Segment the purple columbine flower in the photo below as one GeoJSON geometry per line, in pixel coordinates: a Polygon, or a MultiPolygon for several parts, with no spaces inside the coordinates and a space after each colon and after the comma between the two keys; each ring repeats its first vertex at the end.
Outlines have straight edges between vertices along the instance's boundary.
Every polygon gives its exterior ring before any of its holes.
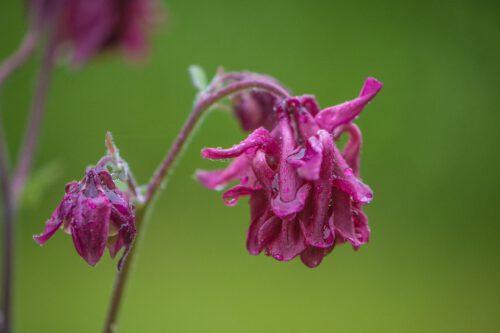
{"type": "Polygon", "coordinates": [[[43,29],[50,27],[54,30],[57,45],[69,44],[72,49],[72,56],[74,64],[83,64],[90,58],[106,50],[116,48],[122,49],[129,57],[136,57],[142,55],[146,52],[148,43],[148,33],[158,12],[159,4],[156,0],[29,0],[29,7],[36,27],[43,29]]]}
{"type": "Polygon", "coordinates": [[[196,176],[205,187],[212,189],[222,189],[232,181],[239,180],[239,184],[224,192],[223,199],[228,206],[235,205],[240,196],[250,195],[251,220],[247,238],[247,248],[251,255],[257,255],[264,250],[269,255],[280,261],[288,261],[299,255],[306,266],[316,267],[335,246],[348,241],[356,249],[368,241],[370,234],[366,216],[361,207],[370,202],[373,196],[371,189],[361,181],[359,171],[359,160],[361,141],[361,132],[352,122],[383,86],[377,79],[368,78],[358,98],[341,104],[321,110],[313,96],[303,96],[287,98],[276,103],[275,108],[276,123],[272,129],[258,128],[239,144],[227,149],[204,148],[201,156],[211,159],[234,159],[226,169],[213,171],[199,171],[196,176]],[[342,133],[349,134],[349,139],[342,152],[337,148],[336,143],[342,133]]]}
{"type": "Polygon", "coordinates": [[[126,194],[119,190],[116,186],[111,175],[101,162],[95,167],[88,168],[85,176],[80,182],[71,182],[66,185],[65,194],[61,202],[47,222],[43,234],[35,235],[34,239],[38,244],[43,245],[61,228],[72,236],[75,247],[78,253],[89,265],[93,266],[99,261],[107,247],[113,259],[122,248],[125,249],[119,264],[119,268],[130,249],[136,235],[134,209],[126,194]]]}

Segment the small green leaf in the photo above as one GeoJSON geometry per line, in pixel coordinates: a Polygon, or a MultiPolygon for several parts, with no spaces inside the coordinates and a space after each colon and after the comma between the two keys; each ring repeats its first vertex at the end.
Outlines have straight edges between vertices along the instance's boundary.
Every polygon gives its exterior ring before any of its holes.
{"type": "Polygon", "coordinates": [[[207,81],[207,77],[203,68],[197,65],[192,65],[190,66],[189,67],[189,71],[192,82],[195,88],[199,91],[203,91],[207,88],[208,84],[207,81]]]}

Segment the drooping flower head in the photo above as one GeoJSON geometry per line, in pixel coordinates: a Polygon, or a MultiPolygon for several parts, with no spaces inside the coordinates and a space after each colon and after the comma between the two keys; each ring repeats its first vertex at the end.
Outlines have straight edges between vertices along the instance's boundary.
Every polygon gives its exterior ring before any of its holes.
{"type": "Polygon", "coordinates": [[[143,54],[147,51],[148,39],[148,33],[158,14],[159,4],[156,0],[28,0],[29,10],[35,25],[39,29],[54,29],[56,45],[68,45],[72,51],[72,59],[74,64],[83,64],[90,58],[108,49],[121,49],[129,56],[134,58],[143,54]]]}
{"type": "MultiPolygon", "coordinates": [[[[222,189],[232,181],[239,180],[239,184],[224,192],[223,199],[228,206],[236,205],[239,196],[250,196],[251,221],[247,237],[247,250],[254,256],[263,251],[280,261],[287,261],[299,256],[308,267],[316,267],[335,246],[348,241],[356,249],[368,241],[370,233],[366,217],[361,207],[370,202],[373,196],[371,189],[361,181],[359,171],[359,160],[361,141],[361,132],[352,122],[381,89],[382,84],[373,78],[368,78],[358,98],[348,102],[321,110],[313,96],[299,96],[276,100],[273,113],[276,120],[271,128],[259,127],[239,144],[227,149],[204,148],[201,156],[211,159],[234,159],[226,169],[213,171],[199,171],[197,175],[200,182],[209,189],[222,189]],[[342,133],[349,134],[349,139],[342,152],[337,148],[336,143],[342,133]]],[[[257,127],[255,121],[251,127],[257,127]]]]}
{"type": "Polygon", "coordinates": [[[65,194],[61,202],[47,222],[44,232],[39,235],[35,235],[34,239],[38,244],[43,245],[60,229],[71,235],[77,252],[89,265],[93,266],[99,261],[107,247],[113,259],[121,249],[125,249],[119,263],[119,267],[130,250],[136,234],[134,208],[126,194],[118,189],[110,173],[105,165],[109,158],[105,157],[97,166],[88,168],[84,177],[81,181],[67,183],[65,190],[65,194]]]}

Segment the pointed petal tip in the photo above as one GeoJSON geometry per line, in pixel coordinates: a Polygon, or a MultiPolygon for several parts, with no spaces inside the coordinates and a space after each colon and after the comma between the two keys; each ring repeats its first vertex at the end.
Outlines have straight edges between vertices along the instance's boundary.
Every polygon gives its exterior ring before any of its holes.
{"type": "Polygon", "coordinates": [[[43,234],[39,234],[39,235],[36,234],[32,236],[34,241],[39,245],[42,246],[46,243],[46,239],[45,241],[42,236],[43,236],[43,234]]]}
{"type": "Polygon", "coordinates": [[[225,184],[221,178],[223,174],[223,170],[217,170],[211,171],[198,169],[195,172],[194,178],[203,186],[208,189],[213,190],[219,191],[224,188],[225,184]]]}
{"type": "Polygon", "coordinates": [[[87,263],[89,266],[94,267],[95,267],[98,262],[100,258],[92,257],[83,257],[83,258],[87,263]]]}
{"type": "Polygon", "coordinates": [[[368,77],[366,80],[361,92],[360,95],[364,95],[369,94],[376,93],[382,89],[383,85],[384,84],[376,79],[377,78],[372,77],[368,77]]]}
{"type": "Polygon", "coordinates": [[[206,159],[210,159],[211,158],[210,156],[214,153],[211,151],[215,150],[212,148],[205,148],[201,149],[201,154],[202,158],[206,159]]]}
{"type": "Polygon", "coordinates": [[[302,263],[309,268],[313,269],[314,268],[318,267],[327,253],[327,249],[312,247],[310,246],[303,251],[300,256],[302,263]]]}
{"type": "Polygon", "coordinates": [[[238,203],[239,199],[240,196],[244,196],[251,195],[255,190],[255,189],[248,187],[240,185],[237,185],[223,193],[223,199],[224,203],[228,206],[234,206],[238,203]]]}

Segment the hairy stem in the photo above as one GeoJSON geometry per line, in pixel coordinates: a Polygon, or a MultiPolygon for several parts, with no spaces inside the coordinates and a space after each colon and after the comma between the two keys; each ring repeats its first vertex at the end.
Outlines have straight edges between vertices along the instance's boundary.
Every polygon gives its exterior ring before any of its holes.
{"type": "Polygon", "coordinates": [[[53,41],[49,40],[47,44],[45,53],[42,60],[42,63],[37,82],[31,113],[29,117],[27,127],[25,133],[24,140],[19,157],[17,167],[13,176],[12,185],[12,191],[14,198],[14,203],[17,203],[22,192],[31,168],[39,136],[45,109],[46,99],[50,78],[53,66],[54,56],[54,48],[53,41]]]}
{"type": "MultiPolygon", "coordinates": [[[[186,142],[196,125],[202,114],[212,106],[222,99],[236,93],[249,89],[256,89],[263,90],[281,97],[288,97],[288,92],[279,85],[264,78],[253,77],[245,80],[233,82],[212,93],[205,93],[201,94],[194,106],[192,111],[165,157],[155,172],[147,187],[144,204],[138,209],[136,215],[137,233],[139,236],[129,254],[122,270],[117,273],[106,320],[103,333],[110,333],[115,332],[117,325],[117,320],[126,282],[129,275],[131,266],[137,250],[142,232],[144,223],[144,218],[147,214],[153,200],[164,179],[167,177],[172,166],[179,156],[186,142]]],[[[211,86],[206,91],[211,92],[211,86]]],[[[220,82],[216,79],[212,82],[220,82]]]]}
{"type": "Polygon", "coordinates": [[[208,109],[214,104],[220,100],[232,94],[245,90],[253,88],[270,92],[280,97],[284,97],[288,95],[287,91],[278,85],[267,80],[251,79],[234,82],[212,94],[208,95],[203,95],[199,98],[187,120],[167,154],[150,181],[146,193],[146,203],[150,202],[159,188],[162,182],[168,174],[168,172],[182,149],[185,143],[203,112],[208,109]]]}

